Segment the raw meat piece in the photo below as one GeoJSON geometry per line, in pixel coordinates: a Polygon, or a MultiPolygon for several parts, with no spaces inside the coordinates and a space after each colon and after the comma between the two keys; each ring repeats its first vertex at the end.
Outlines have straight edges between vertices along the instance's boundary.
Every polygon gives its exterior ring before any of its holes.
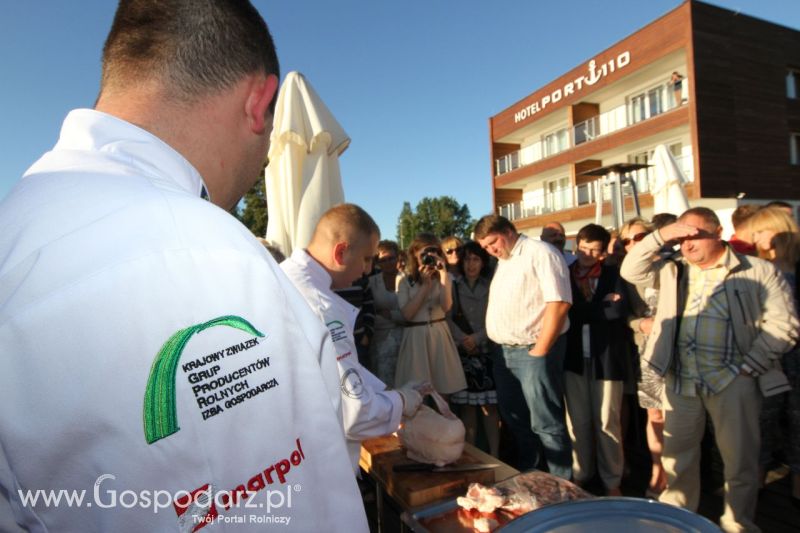
{"type": "Polygon", "coordinates": [[[473,524],[473,528],[477,531],[481,533],[489,533],[499,525],[497,521],[487,517],[475,518],[473,524]]]}
{"type": "Polygon", "coordinates": [[[500,510],[519,516],[543,506],[570,500],[589,498],[591,496],[575,485],[567,481],[543,472],[534,471],[515,476],[493,487],[486,487],[478,483],[470,484],[466,496],[457,498],[458,505],[465,509],[474,509],[484,513],[489,513],[500,510]]]}
{"type": "Polygon", "coordinates": [[[463,451],[465,436],[465,429],[463,423],[450,410],[443,398],[434,391],[430,395],[434,400],[441,414],[426,406],[421,406],[415,415],[406,421],[404,425],[398,432],[398,436],[402,445],[407,448],[407,456],[416,461],[426,463],[433,463],[440,467],[453,462],[460,458],[463,451]]]}
{"type": "Polygon", "coordinates": [[[497,509],[504,506],[508,500],[508,496],[506,491],[497,488],[484,486],[478,483],[473,483],[469,485],[466,497],[457,497],[457,502],[463,509],[474,509],[483,513],[492,513],[497,509]]]}

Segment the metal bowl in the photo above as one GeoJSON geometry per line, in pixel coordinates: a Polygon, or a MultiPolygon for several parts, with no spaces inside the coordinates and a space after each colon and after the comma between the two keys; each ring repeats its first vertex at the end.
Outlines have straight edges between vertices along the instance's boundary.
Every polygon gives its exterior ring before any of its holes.
{"type": "Polygon", "coordinates": [[[635,498],[615,497],[571,501],[547,506],[526,514],[510,522],[498,530],[504,533],[542,533],[546,532],[563,533],[581,533],[589,531],[593,533],[626,533],[649,532],[690,533],[720,533],[720,528],[709,520],[688,510],[654,501],[635,498]]]}

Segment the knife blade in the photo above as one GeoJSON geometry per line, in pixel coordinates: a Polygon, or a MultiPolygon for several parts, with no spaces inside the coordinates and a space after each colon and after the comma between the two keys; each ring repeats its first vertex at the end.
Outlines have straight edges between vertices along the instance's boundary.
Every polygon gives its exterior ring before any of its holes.
{"type": "Polygon", "coordinates": [[[471,471],[496,468],[501,465],[493,463],[459,464],[447,465],[439,467],[434,464],[418,463],[408,463],[404,464],[398,464],[393,466],[393,472],[434,472],[439,473],[452,472],[471,471]]]}

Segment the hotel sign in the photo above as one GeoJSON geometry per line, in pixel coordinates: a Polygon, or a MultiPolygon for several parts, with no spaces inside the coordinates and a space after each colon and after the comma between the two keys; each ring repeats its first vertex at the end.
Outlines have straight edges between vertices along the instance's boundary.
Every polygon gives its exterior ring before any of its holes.
{"type": "Polygon", "coordinates": [[[631,58],[629,50],[621,53],[616,57],[598,66],[594,59],[588,63],[587,74],[582,75],[567,83],[562,87],[556,89],[549,94],[544,95],[538,100],[515,112],[514,117],[515,124],[525,120],[543,110],[549,105],[557,103],[563,98],[576,94],[588,86],[592,86],[610,74],[629,65],[631,58]]]}

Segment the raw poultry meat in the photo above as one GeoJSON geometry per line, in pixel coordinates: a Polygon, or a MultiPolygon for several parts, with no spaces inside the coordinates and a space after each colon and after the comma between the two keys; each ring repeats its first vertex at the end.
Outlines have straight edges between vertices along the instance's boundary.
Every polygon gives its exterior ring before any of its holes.
{"type": "MultiPolygon", "coordinates": [[[[514,476],[493,487],[487,487],[475,482],[469,486],[465,496],[456,498],[458,504],[462,509],[477,511],[483,514],[489,514],[501,511],[518,516],[547,505],[572,500],[590,498],[590,495],[572,483],[544,472],[534,471],[514,476]]],[[[474,522],[473,527],[477,528],[478,524],[474,522]]]]}
{"type": "Polygon", "coordinates": [[[406,421],[398,433],[399,440],[407,450],[407,456],[411,459],[425,463],[433,463],[440,467],[453,462],[460,458],[463,451],[465,438],[465,429],[463,423],[450,410],[443,398],[434,391],[430,395],[434,400],[441,414],[426,406],[422,405],[415,415],[406,421]]]}
{"type": "Polygon", "coordinates": [[[465,509],[470,510],[474,509],[484,513],[491,513],[507,504],[510,495],[507,490],[484,486],[479,483],[473,483],[469,485],[467,493],[465,497],[458,497],[457,502],[459,506],[465,509]]]}

